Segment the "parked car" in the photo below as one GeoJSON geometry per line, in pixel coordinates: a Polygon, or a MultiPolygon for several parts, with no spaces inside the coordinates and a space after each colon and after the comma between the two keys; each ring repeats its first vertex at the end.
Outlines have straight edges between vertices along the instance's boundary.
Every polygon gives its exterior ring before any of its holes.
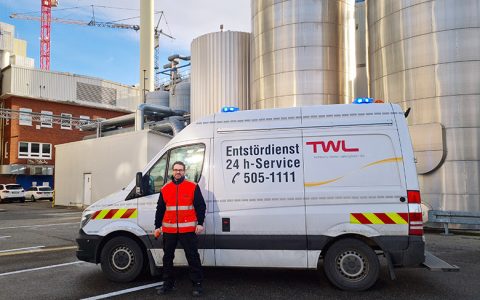
{"type": "Polygon", "coordinates": [[[45,186],[33,186],[26,190],[25,194],[25,198],[34,202],[37,200],[47,199],[51,201],[53,200],[53,191],[51,187],[45,186]]]}
{"type": "Polygon", "coordinates": [[[16,200],[20,202],[24,202],[25,200],[25,195],[24,190],[22,186],[18,184],[0,184],[0,202],[4,202],[8,201],[10,202],[16,200]]]}

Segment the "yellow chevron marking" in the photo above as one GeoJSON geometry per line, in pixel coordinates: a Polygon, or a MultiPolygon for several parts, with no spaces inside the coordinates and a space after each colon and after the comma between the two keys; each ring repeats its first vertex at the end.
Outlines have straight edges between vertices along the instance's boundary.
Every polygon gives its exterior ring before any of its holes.
{"type": "Polygon", "coordinates": [[[126,209],[119,209],[114,215],[112,218],[113,219],[117,219],[121,218],[121,216],[128,210],[126,209]]]}
{"type": "MultiPolygon", "coordinates": [[[[305,182],[304,185],[306,187],[311,187],[323,185],[331,183],[339,180],[357,171],[358,170],[353,170],[342,176],[332,179],[324,181],[316,182],[305,182]]],[[[392,157],[394,158],[389,158],[373,162],[366,165],[360,168],[361,169],[362,169],[375,165],[384,163],[399,162],[403,160],[403,158],[401,157],[392,157]]]]}
{"type": "Polygon", "coordinates": [[[396,224],[407,224],[407,223],[401,216],[394,212],[390,212],[385,214],[392,219],[396,224]]]}
{"type": "Polygon", "coordinates": [[[361,222],[352,215],[354,214],[350,214],[350,223],[353,224],[361,224],[361,222]]]}
{"type": "Polygon", "coordinates": [[[101,210],[101,211],[97,216],[95,219],[98,220],[103,219],[109,211],[109,209],[105,209],[107,210],[101,210]]]}
{"type": "Polygon", "coordinates": [[[373,224],[384,224],[384,222],[380,219],[373,213],[362,213],[364,217],[365,217],[373,224]]]}
{"type": "Polygon", "coordinates": [[[129,218],[133,218],[131,219],[136,218],[137,218],[138,214],[138,210],[136,208],[133,214],[132,212],[132,216],[131,214],[129,218]]]}

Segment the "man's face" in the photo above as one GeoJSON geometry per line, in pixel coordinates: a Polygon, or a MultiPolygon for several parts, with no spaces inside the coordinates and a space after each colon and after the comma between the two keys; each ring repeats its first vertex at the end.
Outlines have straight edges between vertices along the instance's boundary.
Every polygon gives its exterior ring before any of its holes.
{"type": "Polygon", "coordinates": [[[178,180],[185,175],[185,170],[183,166],[179,164],[175,164],[173,167],[173,175],[176,180],[178,180]]]}

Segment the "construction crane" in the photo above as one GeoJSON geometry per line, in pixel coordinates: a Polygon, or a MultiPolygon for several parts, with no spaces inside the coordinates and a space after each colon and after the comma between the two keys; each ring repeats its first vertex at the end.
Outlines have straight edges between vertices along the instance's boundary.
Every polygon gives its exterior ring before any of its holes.
{"type": "MultiPolygon", "coordinates": [[[[100,22],[95,20],[95,16],[92,4],[92,18],[89,22],[78,20],[55,18],[51,18],[51,8],[58,6],[58,0],[41,0],[42,9],[40,17],[17,13],[10,14],[10,18],[33,21],[41,21],[40,56],[40,68],[46,70],[50,70],[50,33],[51,29],[50,24],[52,22],[75,25],[101,27],[119,29],[128,29],[137,31],[140,29],[140,25],[135,25],[112,22],[100,22]]],[[[155,86],[158,87],[159,83],[159,74],[158,70],[159,62],[159,36],[162,35],[172,39],[175,38],[163,32],[159,27],[160,21],[164,14],[161,10],[159,19],[154,31],[155,45],[155,86]]]]}
{"type": "Polygon", "coordinates": [[[88,22],[76,20],[52,18],[51,13],[51,9],[58,6],[58,0],[41,0],[41,15],[40,17],[14,13],[10,15],[10,18],[26,20],[39,21],[41,22],[40,47],[40,68],[44,70],[50,70],[50,44],[51,22],[88,26],[92,26],[125,29],[132,29],[137,31],[141,28],[137,25],[133,25],[107,22],[99,22],[95,21],[94,17],[88,22]]]}
{"type": "Polygon", "coordinates": [[[41,69],[48,70],[50,69],[50,44],[51,22],[51,7],[55,7],[59,5],[57,0],[41,0],[41,27],[40,50],[40,63],[41,69]]]}

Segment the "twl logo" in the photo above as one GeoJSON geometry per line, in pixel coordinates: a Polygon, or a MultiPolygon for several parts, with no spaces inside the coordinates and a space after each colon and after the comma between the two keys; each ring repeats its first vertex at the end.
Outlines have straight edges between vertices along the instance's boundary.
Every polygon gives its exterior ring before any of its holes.
{"type": "Polygon", "coordinates": [[[306,142],[306,145],[312,145],[313,147],[313,153],[317,153],[319,151],[317,146],[319,145],[321,146],[320,151],[322,151],[326,153],[332,151],[336,153],[340,151],[347,152],[358,152],[360,148],[347,148],[346,145],[346,141],[344,140],[339,140],[335,142],[335,141],[330,140],[328,141],[320,141],[306,142]]]}

